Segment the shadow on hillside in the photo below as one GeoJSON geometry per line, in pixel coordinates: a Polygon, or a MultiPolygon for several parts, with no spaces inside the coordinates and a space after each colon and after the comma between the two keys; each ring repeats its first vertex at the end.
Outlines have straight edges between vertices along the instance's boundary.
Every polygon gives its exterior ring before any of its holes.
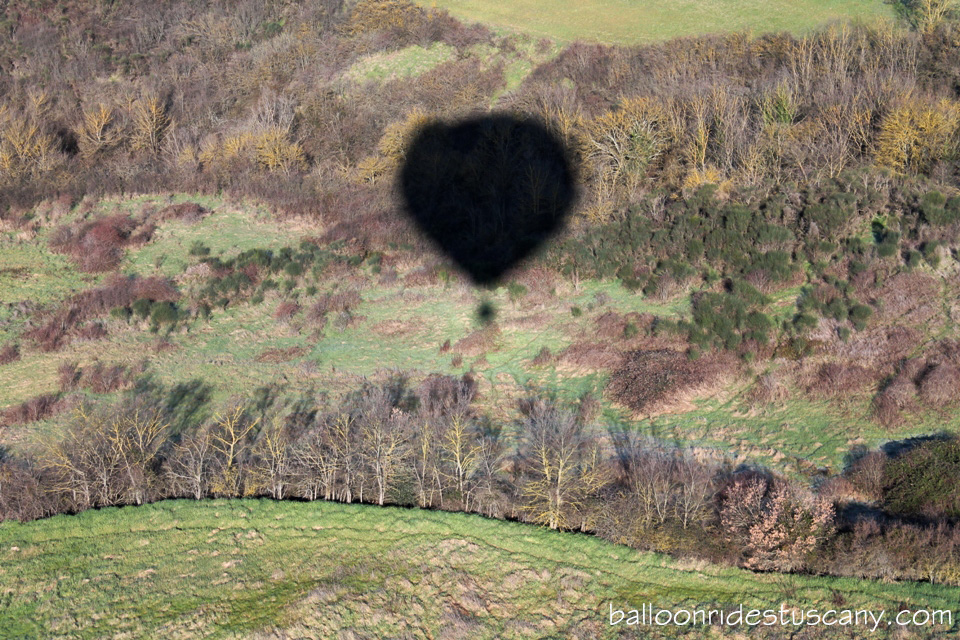
{"type": "Polygon", "coordinates": [[[486,286],[496,284],[503,274],[537,249],[549,238],[560,230],[575,199],[575,177],[566,147],[560,139],[538,121],[501,114],[470,118],[453,124],[433,123],[420,128],[410,146],[399,174],[399,185],[408,213],[422,232],[462,268],[477,285],[486,286]]]}

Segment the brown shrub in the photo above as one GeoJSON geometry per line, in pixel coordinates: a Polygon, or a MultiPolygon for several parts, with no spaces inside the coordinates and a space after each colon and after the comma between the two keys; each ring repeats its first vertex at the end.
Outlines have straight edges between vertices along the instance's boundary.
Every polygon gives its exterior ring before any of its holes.
{"type": "Polygon", "coordinates": [[[636,411],[647,410],[662,402],[678,397],[718,378],[722,373],[730,371],[734,364],[721,357],[704,357],[696,361],[691,361],[681,352],[669,349],[633,351],[626,356],[625,362],[612,373],[606,389],[612,399],[636,411]]]}
{"type": "Polygon", "coordinates": [[[758,405],[764,405],[779,404],[786,400],[788,393],[787,389],[776,372],[769,372],[758,376],[757,380],[748,393],[748,400],[758,405]]]}
{"type": "Polygon", "coordinates": [[[902,421],[902,411],[914,408],[917,389],[910,375],[904,375],[908,372],[900,371],[875,397],[873,403],[873,412],[875,417],[882,426],[890,428],[899,425],[902,421]]]}
{"type": "Polygon", "coordinates": [[[475,330],[455,343],[452,348],[456,353],[468,356],[472,356],[482,354],[495,349],[501,333],[499,327],[495,325],[491,325],[481,329],[475,330]]]}
{"type": "Polygon", "coordinates": [[[181,220],[189,222],[196,222],[202,219],[208,212],[208,210],[196,203],[181,203],[168,206],[162,209],[150,218],[157,222],[162,222],[170,220],[181,220]]]}
{"type": "Polygon", "coordinates": [[[403,284],[408,287],[421,286],[431,286],[439,284],[438,272],[436,266],[424,266],[415,268],[403,276],[403,284]]]}
{"type": "Polygon", "coordinates": [[[653,314],[643,314],[635,312],[620,314],[615,311],[607,311],[594,320],[597,337],[609,340],[624,340],[627,326],[631,324],[638,330],[638,334],[649,334],[655,320],[653,314]]]}
{"type": "Polygon", "coordinates": [[[354,289],[336,292],[327,294],[311,307],[308,313],[308,318],[312,321],[318,321],[323,318],[329,313],[340,313],[349,312],[360,303],[362,299],[358,291],[354,289]]]}
{"type": "Polygon", "coordinates": [[[143,227],[138,234],[132,233],[138,228],[138,222],[126,214],[117,214],[70,226],[60,226],[52,232],[49,243],[54,252],[69,254],[80,269],[89,272],[103,272],[115,269],[123,257],[123,249],[127,246],[148,242],[153,232],[152,226],[143,227]]]}
{"type": "Polygon", "coordinates": [[[14,344],[8,344],[0,348],[0,365],[11,363],[20,359],[20,353],[18,345],[14,344]]]}
{"type": "Polygon", "coordinates": [[[0,415],[0,424],[8,426],[28,423],[46,419],[68,409],[67,403],[62,401],[58,393],[39,395],[18,405],[7,408],[0,415]]]}
{"type": "Polygon", "coordinates": [[[84,371],[79,384],[95,393],[108,393],[131,386],[134,374],[123,365],[116,365],[106,366],[97,361],[94,366],[84,371]]]}
{"type": "Polygon", "coordinates": [[[458,368],[462,366],[463,362],[463,358],[461,354],[455,353],[451,359],[451,366],[458,368]]]}
{"type": "Polygon", "coordinates": [[[76,335],[80,340],[84,340],[93,341],[105,338],[109,334],[100,322],[91,322],[84,325],[77,330],[76,335]]]}
{"type": "Polygon", "coordinates": [[[289,321],[300,309],[300,305],[292,301],[284,301],[279,304],[273,315],[274,319],[278,321],[289,321]]]}
{"type": "Polygon", "coordinates": [[[837,363],[826,363],[819,368],[814,381],[807,390],[811,393],[822,396],[832,396],[849,393],[861,390],[874,381],[874,373],[862,366],[837,363]]]}
{"type": "Polygon", "coordinates": [[[580,397],[577,406],[577,419],[580,424],[588,424],[594,421],[600,414],[602,408],[599,399],[592,392],[585,392],[580,397]]]}
{"type": "Polygon", "coordinates": [[[938,407],[943,407],[954,403],[960,400],[960,368],[951,363],[939,363],[929,368],[922,374],[919,384],[919,395],[923,401],[938,407]]]}
{"type": "Polygon", "coordinates": [[[417,395],[424,410],[428,412],[441,414],[457,408],[467,408],[476,396],[476,381],[468,374],[460,377],[438,374],[433,374],[426,377],[417,388],[417,395]]]}
{"type": "Polygon", "coordinates": [[[593,370],[613,369],[622,366],[625,354],[608,344],[602,343],[593,343],[577,342],[564,349],[558,356],[559,363],[578,369],[593,370]]]}
{"type": "Polygon", "coordinates": [[[106,285],[85,291],[62,303],[59,308],[46,315],[46,321],[25,332],[24,336],[33,341],[44,351],[55,351],[68,342],[71,335],[82,334],[94,340],[107,334],[97,329],[88,328],[84,331],[79,328],[88,320],[103,315],[113,308],[129,306],[137,299],[144,298],[153,301],[177,301],[179,294],[174,286],[164,279],[155,277],[139,278],[118,275],[109,279],[106,285]]]}
{"type": "Polygon", "coordinates": [[[445,353],[449,352],[451,348],[451,344],[449,338],[442,343],[442,344],[439,349],[440,354],[441,353],[445,353]]]}
{"type": "Polygon", "coordinates": [[[82,372],[77,363],[73,362],[62,362],[58,368],[58,380],[61,391],[69,391],[75,389],[79,381],[82,372]]]}

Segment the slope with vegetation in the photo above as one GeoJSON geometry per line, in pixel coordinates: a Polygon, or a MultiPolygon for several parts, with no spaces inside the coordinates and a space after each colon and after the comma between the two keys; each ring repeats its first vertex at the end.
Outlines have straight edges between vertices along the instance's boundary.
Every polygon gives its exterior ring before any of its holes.
{"type": "Polygon", "coordinates": [[[0,42],[0,517],[19,519],[176,497],[264,496],[406,504],[470,511],[597,533],[613,541],[755,568],[959,583],[955,489],[924,470],[956,468],[956,444],[948,434],[960,425],[960,257],[960,28],[951,2],[934,0],[903,6],[904,24],[838,25],[804,35],[706,35],[636,47],[557,43],[461,23],[442,10],[384,0],[236,4],[8,2],[0,42]],[[413,135],[424,125],[493,109],[538,117],[563,140],[576,167],[581,197],[566,231],[495,290],[479,293],[405,221],[393,182],[413,135]],[[471,317],[483,295],[499,307],[495,322],[483,326],[471,317]]]}

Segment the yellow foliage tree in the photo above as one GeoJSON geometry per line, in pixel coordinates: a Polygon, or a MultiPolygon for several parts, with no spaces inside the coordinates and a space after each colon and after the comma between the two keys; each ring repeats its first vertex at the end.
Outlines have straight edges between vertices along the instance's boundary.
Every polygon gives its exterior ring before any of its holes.
{"type": "Polygon", "coordinates": [[[38,119],[31,116],[14,113],[4,105],[0,110],[0,172],[15,178],[34,172],[46,171],[52,167],[56,154],[56,143],[53,137],[45,132],[38,119]]]}
{"type": "Polygon", "coordinates": [[[899,172],[923,172],[939,161],[957,152],[957,136],[960,131],[960,110],[957,103],[945,99],[933,105],[917,100],[911,100],[889,112],[882,121],[876,141],[876,163],[899,172]]]}
{"type": "Polygon", "coordinates": [[[117,122],[113,108],[101,103],[94,107],[84,110],[82,114],[82,121],[76,129],[78,144],[81,155],[87,158],[92,157],[119,144],[122,139],[123,135],[117,122]]]}
{"type": "Polygon", "coordinates": [[[156,95],[148,95],[134,102],[131,113],[133,126],[131,141],[134,149],[158,153],[163,139],[172,124],[164,104],[156,95]]]}
{"type": "Polygon", "coordinates": [[[402,162],[412,141],[423,128],[433,122],[434,118],[419,108],[413,108],[402,121],[394,122],[387,126],[378,145],[378,153],[373,156],[369,156],[358,162],[356,169],[356,176],[359,181],[366,182],[374,182],[383,176],[395,170],[402,162]]]}
{"type": "Polygon", "coordinates": [[[600,184],[609,188],[622,185],[629,191],[635,188],[646,174],[648,168],[677,137],[665,109],[651,98],[626,98],[616,109],[600,115],[587,124],[586,131],[590,144],[589,156],[596,170],[600,184]]]}

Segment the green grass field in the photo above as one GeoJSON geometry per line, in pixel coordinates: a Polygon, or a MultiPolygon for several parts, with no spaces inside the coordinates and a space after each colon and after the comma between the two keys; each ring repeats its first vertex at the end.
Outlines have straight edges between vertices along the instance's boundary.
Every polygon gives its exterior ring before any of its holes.
{"type": "Polygon", "coordinates": [[[638,0],[583,0],[576,2],[560,0],[513,0],[506,2],[495,0],[421,0],[419,4],[444,8],[459,18],[567,42],[581,40],[621,44],[645,43],[677,37],[719,32],[748,31],[755,33],[786,31],[804,33],[830,22],[850,19],[870,21],[892,16],[891,6],[880,0],[638,0]]]}
{"type": "MultiPolygon", "coordinates": [[[[912,583],[885,584],[844,579],[759,574],[701,563],[688,563],[607,543],[596,538],[459,514],[329,503],[281,503],[262,500],[235,501],[170,501],[142,507],[110,508],[24,524],[0,523],[0,637],[7,638],[470,638],[603,638],[617,635],[606,623],[610,603],[628,607],[650,602],[659,607],[778,608],[781,603],[803,608],[954,609],[960,599],[960,589],[912,583]]],[[[710,637],[743,637],[720,627],[710,637]]],[[[650,629],[634,630],[623,637],[650,637],[650,629]]],[[[691,629],[686,637],[703,637],[704,629],[691,629]]],[[[871,635],[862,629],[850,637],[871,635]]],[[[870,637],[886,637],[886,628],[870,637]]]]}

